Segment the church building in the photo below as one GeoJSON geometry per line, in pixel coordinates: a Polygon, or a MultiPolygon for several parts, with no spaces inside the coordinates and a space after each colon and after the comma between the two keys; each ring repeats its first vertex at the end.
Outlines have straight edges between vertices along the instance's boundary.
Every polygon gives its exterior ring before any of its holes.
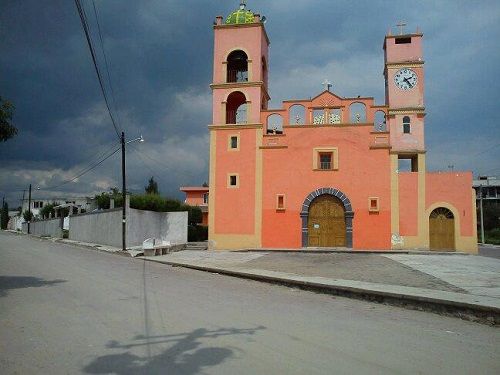
{"type": "Polygon", "coordinates": [[[423,34],[419,32],[385,36],[383,43],[385,88],[385,104],[377,105],[372,97],[343,97],[341,93],[332,92],[330,82],[324,81],[324,92],[303,94],[310,99],[292,99],[283,101],[280,108],[269,108],[270,95],[268,82],[269,60],[269,41],[263,17],[248,10],[243,0],[240,8],[225,18],[218,16],[214,24],[213,97],[213,120],[210,126],[210,190],[208,206],[209,242],[212,249],[346,248],[354,250],[369,249],[414,249],[477,252],[476,213],[471,172],[426,172],[425,128],[423,34]]]}

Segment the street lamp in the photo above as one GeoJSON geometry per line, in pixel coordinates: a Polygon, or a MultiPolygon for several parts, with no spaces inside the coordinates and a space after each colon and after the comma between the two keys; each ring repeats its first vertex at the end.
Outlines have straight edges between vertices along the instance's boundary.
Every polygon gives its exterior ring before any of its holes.
{"type": "Polygon", "coordinates": [[[122,206],[122,250],[126,252],[126,184],[125,151],[125,146],[130,143],[138,141],[139,142],[144,142],[144,139],[142,135],[136,139],[125,141],[125,133],[122,131],[120,141],[121,139],[122,159],[122,198],[123,202],[122,206]]]}

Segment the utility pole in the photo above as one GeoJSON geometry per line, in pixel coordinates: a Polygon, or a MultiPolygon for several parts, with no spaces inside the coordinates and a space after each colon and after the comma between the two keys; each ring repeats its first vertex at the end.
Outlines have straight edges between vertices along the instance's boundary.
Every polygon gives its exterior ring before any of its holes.
{"type": "Polygon", "coordinates": [[[122,130],[121,137],[122,159],[122,197],[123,201],[122,214],[122,250],[126,252],[126,178],[125,155],[125,134],[122,130]]]}
{"type": "Polygon", "coordinates": [[[483,192],[482,185],[480,185],[480,217],[481,235],[481,242],[484,246],[485,243],[484,232],[484,226],[483,207],[483,192]]]}
{"type": "Polygon", "coordinates": [[[28,210],[29,214],[28,227],[28,234],[30,234],[30,230],[31,214],[31,197],[32,187],[30,183],[29,188],[29,199],[28,210]]]}

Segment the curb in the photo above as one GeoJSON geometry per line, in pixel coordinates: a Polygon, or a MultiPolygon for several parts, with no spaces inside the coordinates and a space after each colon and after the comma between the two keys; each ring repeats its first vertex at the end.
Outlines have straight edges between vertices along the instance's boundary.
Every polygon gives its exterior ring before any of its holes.
{"type": "Polygon", "coordinates": [[[313,254],[333,254],[337,253],[342,254],[356,254],[395,255],[444,255],[455,256],[457,255],[462,256],[477,255],[471,253],[451,251],[449,252],[432,251],[420,250],[355,250],[333,249],[329,250],[311,249],[241,249],[237,250],[230,250],[230,252],[253,252],[260,253],[258,252],[275,253],[297,253],[306,254],[304,253],[313,254]]]}
{"type": "MultiPolygon", "coordinates": [[[[330,282],[313,281],[305,279],[315,279],[292,274],[288,276],[264,275],[248,271],[217,267],[152,259],[142,257],[143,260],[201,271],[281,285],[322,293],[389,304],[410,309],[431,312],[495,326],[500,324],[500,303],[489,297],[479,297],[479,299],[489,299],[492,305],[486,305],[474,300],[478,296],[440,291],[429,291],[432,293],[406,293],[367,287],[367,283],[353,281],[348,284],[359,284],[357,285],[347,285],[340,280],[330,280],[330,282]],[[436,297],[429,294],[444,294],[458,298],[450,299],[436,297]]],[[[411,290],[420,288],[392,286],[394,288],[411,290]]],[[[273,271],[262,271],[269,273],[273,271]]]]}

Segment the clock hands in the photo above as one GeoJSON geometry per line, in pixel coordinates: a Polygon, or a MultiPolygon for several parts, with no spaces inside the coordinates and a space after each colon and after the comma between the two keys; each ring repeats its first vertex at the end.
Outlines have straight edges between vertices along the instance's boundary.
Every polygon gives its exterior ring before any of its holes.
{"type": "Polygon", "coordinates": [[[406,81],[410,88],[414,87],[413,86],[411,82],[410,82],[408,78],[404,77],[403,80],[406,81]]]}

